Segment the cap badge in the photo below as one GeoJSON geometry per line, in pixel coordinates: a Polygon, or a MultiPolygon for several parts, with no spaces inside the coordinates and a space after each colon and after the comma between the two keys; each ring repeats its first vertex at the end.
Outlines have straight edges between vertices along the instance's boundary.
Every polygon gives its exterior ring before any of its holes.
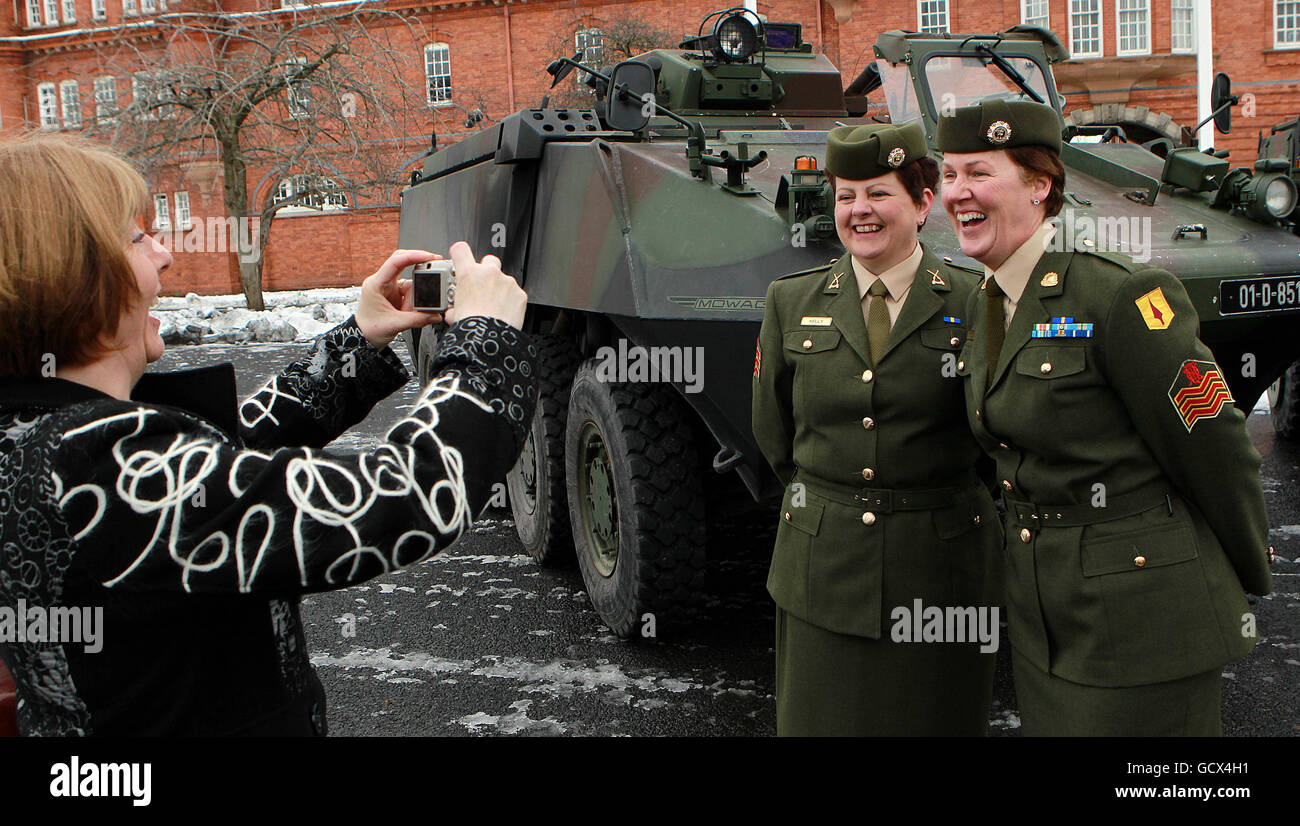
{"type": "Polygon", "coordinates": [[[1048,272],[1042,279],[1040,283],[1044,287],[1054,287],[1058,285],[1059,281],[1059,275],[1055,272],[1048,272]]]}
{"type": "Polygon", "coordinates": [[[906,153],[903,147],[896,147],[888,153],[888,164],[895,169],[901,166],[905,160],[906,153]]]}
{"type": "Polygon", "coordinates": [[[1012,135],[1012,128],[1007,122],[999,120],[992,123],[989,128],[986,134],[988,141],[996,145],[1001,145],[1007,143],[1012,135]]]}

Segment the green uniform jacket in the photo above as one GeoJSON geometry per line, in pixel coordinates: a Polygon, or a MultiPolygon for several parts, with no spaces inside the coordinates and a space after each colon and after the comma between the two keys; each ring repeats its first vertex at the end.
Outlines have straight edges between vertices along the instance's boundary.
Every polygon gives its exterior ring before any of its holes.
{"type": "Polygon", "coordinates": [[[767,585],[778,606],[813,625],[844,634],[878,638],[895,607],[913,608],[914,598],[938,607],[997,606],[999,525],[990,495],[973,472],[981,453],[966,424],[962,382],[956,371],[957,353],[967,338],[966,298],[977,290],[978,278],[946,265],[926,250],[879,364],[873,364],[850,256],[846,255],[828,267],[779,279],[770,284],[755,362],[752,424],[757,443],[787,489],[767,585]]]}
{"type": "Polygon", "coordinates": [[[976,323],[961,358],[971,425],[980,444],[994,459],[1009,505],[1005,558],[1009,635],[1014,648],[1041,669],[1075,683],[1112,688],[1169,681],[1214,669],[1249,652],[1255,640],[1244,591],[1268,594],[1267,522],[1259,472],[1260,460],[1209,349],[1198,339],[1199,318],[1182,285],[1170,273],[1111,254],[1047,252],[1038,263],[1016,308],[990,384],[987,375],[986,294],[976,292],[965,311],[976,323]],[[1075,324],[1049,331],[1078,337],[1032,337],[1036,324],[1075,324]]]}

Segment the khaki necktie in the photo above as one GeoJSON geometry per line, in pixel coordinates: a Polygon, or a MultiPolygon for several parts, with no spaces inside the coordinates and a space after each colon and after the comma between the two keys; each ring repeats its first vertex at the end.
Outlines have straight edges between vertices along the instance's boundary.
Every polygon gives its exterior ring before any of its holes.
{"type": "Polygon", "coordinates": [[[888,291],[883,281],[877,278],[870,287],[868,292],[872,299],[869,306],[867,318],[867,330],[873,363],[878,363],[887,348],[891,330],[889,311],[885,301],[888,291]]]}
{"type": "Polygon", "coordinates": [[[987,327],[986,336],[988,367],[988,382],[986,386],[991,386],[999,357],[1004,342],[1006,329],[1006,317],[1004,301],[1005,293],[993,276],[987,280],[985,289],[987,305],[986,321],[987,327]]]}

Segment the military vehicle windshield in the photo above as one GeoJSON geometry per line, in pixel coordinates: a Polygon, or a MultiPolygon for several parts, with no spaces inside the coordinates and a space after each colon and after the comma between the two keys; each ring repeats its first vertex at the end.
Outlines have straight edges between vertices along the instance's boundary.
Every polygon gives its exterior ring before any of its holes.
{"type": "MultiPolygon", "coordinates": [[[[923,61],[923,81],[928,88],[930,99],[927,103],[930,118],[937,118],[939,112],[970,105],[989,97],[1013,99],[1028,98],[1013,79],[985,58],[975,56],[933,55],[923,61]]],[[[892,122],[901,123],[922,118],[923,112],[908,66],[902,63],[893,66],[884,58],[876,60],[882,79],[882,89],[892,122]]],[[[1037,92],[1045,102],[1051,99],[1040,64],[1030,58],[1011,56],[1005,59],[1023,78],[1027,86],[1037,92]]]]}

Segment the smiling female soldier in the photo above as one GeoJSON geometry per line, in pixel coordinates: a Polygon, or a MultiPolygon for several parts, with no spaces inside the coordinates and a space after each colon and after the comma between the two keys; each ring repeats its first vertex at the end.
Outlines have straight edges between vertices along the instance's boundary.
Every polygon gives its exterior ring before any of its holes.
{"type": "Polygon", "coordinates": [[[836,227],[847,254],[827,267],[784,277],[770,284],[754,369],[753,429],[759,446],[787,488],[767,585],[777,605],[777,730],[779,735],[981,735],[987,730],[997,629],[981,654],[974,621],[960,625],[961,643],[912,640],[917,610],[982,607],[985,620],[995,615],[999,531],[991,498],[973,471],[979,452],[965,421],[962,386],[955,369],[958,350],[968,335],[964,307],[978,284],[976,276],[950,269],[916,240],[931,207],[938,173],[918,124],[837,127],[828,134],[826,168],[834,188],[836,227]]]}
{"type": "Polygon", "coordinates": [[[1198,317],[1181,283],[1168,273],[1117,254],[1047,250],[1064,196],[1060,117],[1051,106],[990,99],[940,119],[937,138],[943,159],[943,200],[964,252],[986,265],[986,282],[967,310],[976,331],[961,354],[971,425],[981,445],[994,459],[1009,510],[1005,554],[1009,635],[1023,730],[1026,735],[1216,735],[1220,730],[1220,667],[1250,651],[1255,639],[1244,592],[1269,593],[1267,523],[1259,473],[1260,460],[1212,354],[1197,337],[1198,317]]]}

